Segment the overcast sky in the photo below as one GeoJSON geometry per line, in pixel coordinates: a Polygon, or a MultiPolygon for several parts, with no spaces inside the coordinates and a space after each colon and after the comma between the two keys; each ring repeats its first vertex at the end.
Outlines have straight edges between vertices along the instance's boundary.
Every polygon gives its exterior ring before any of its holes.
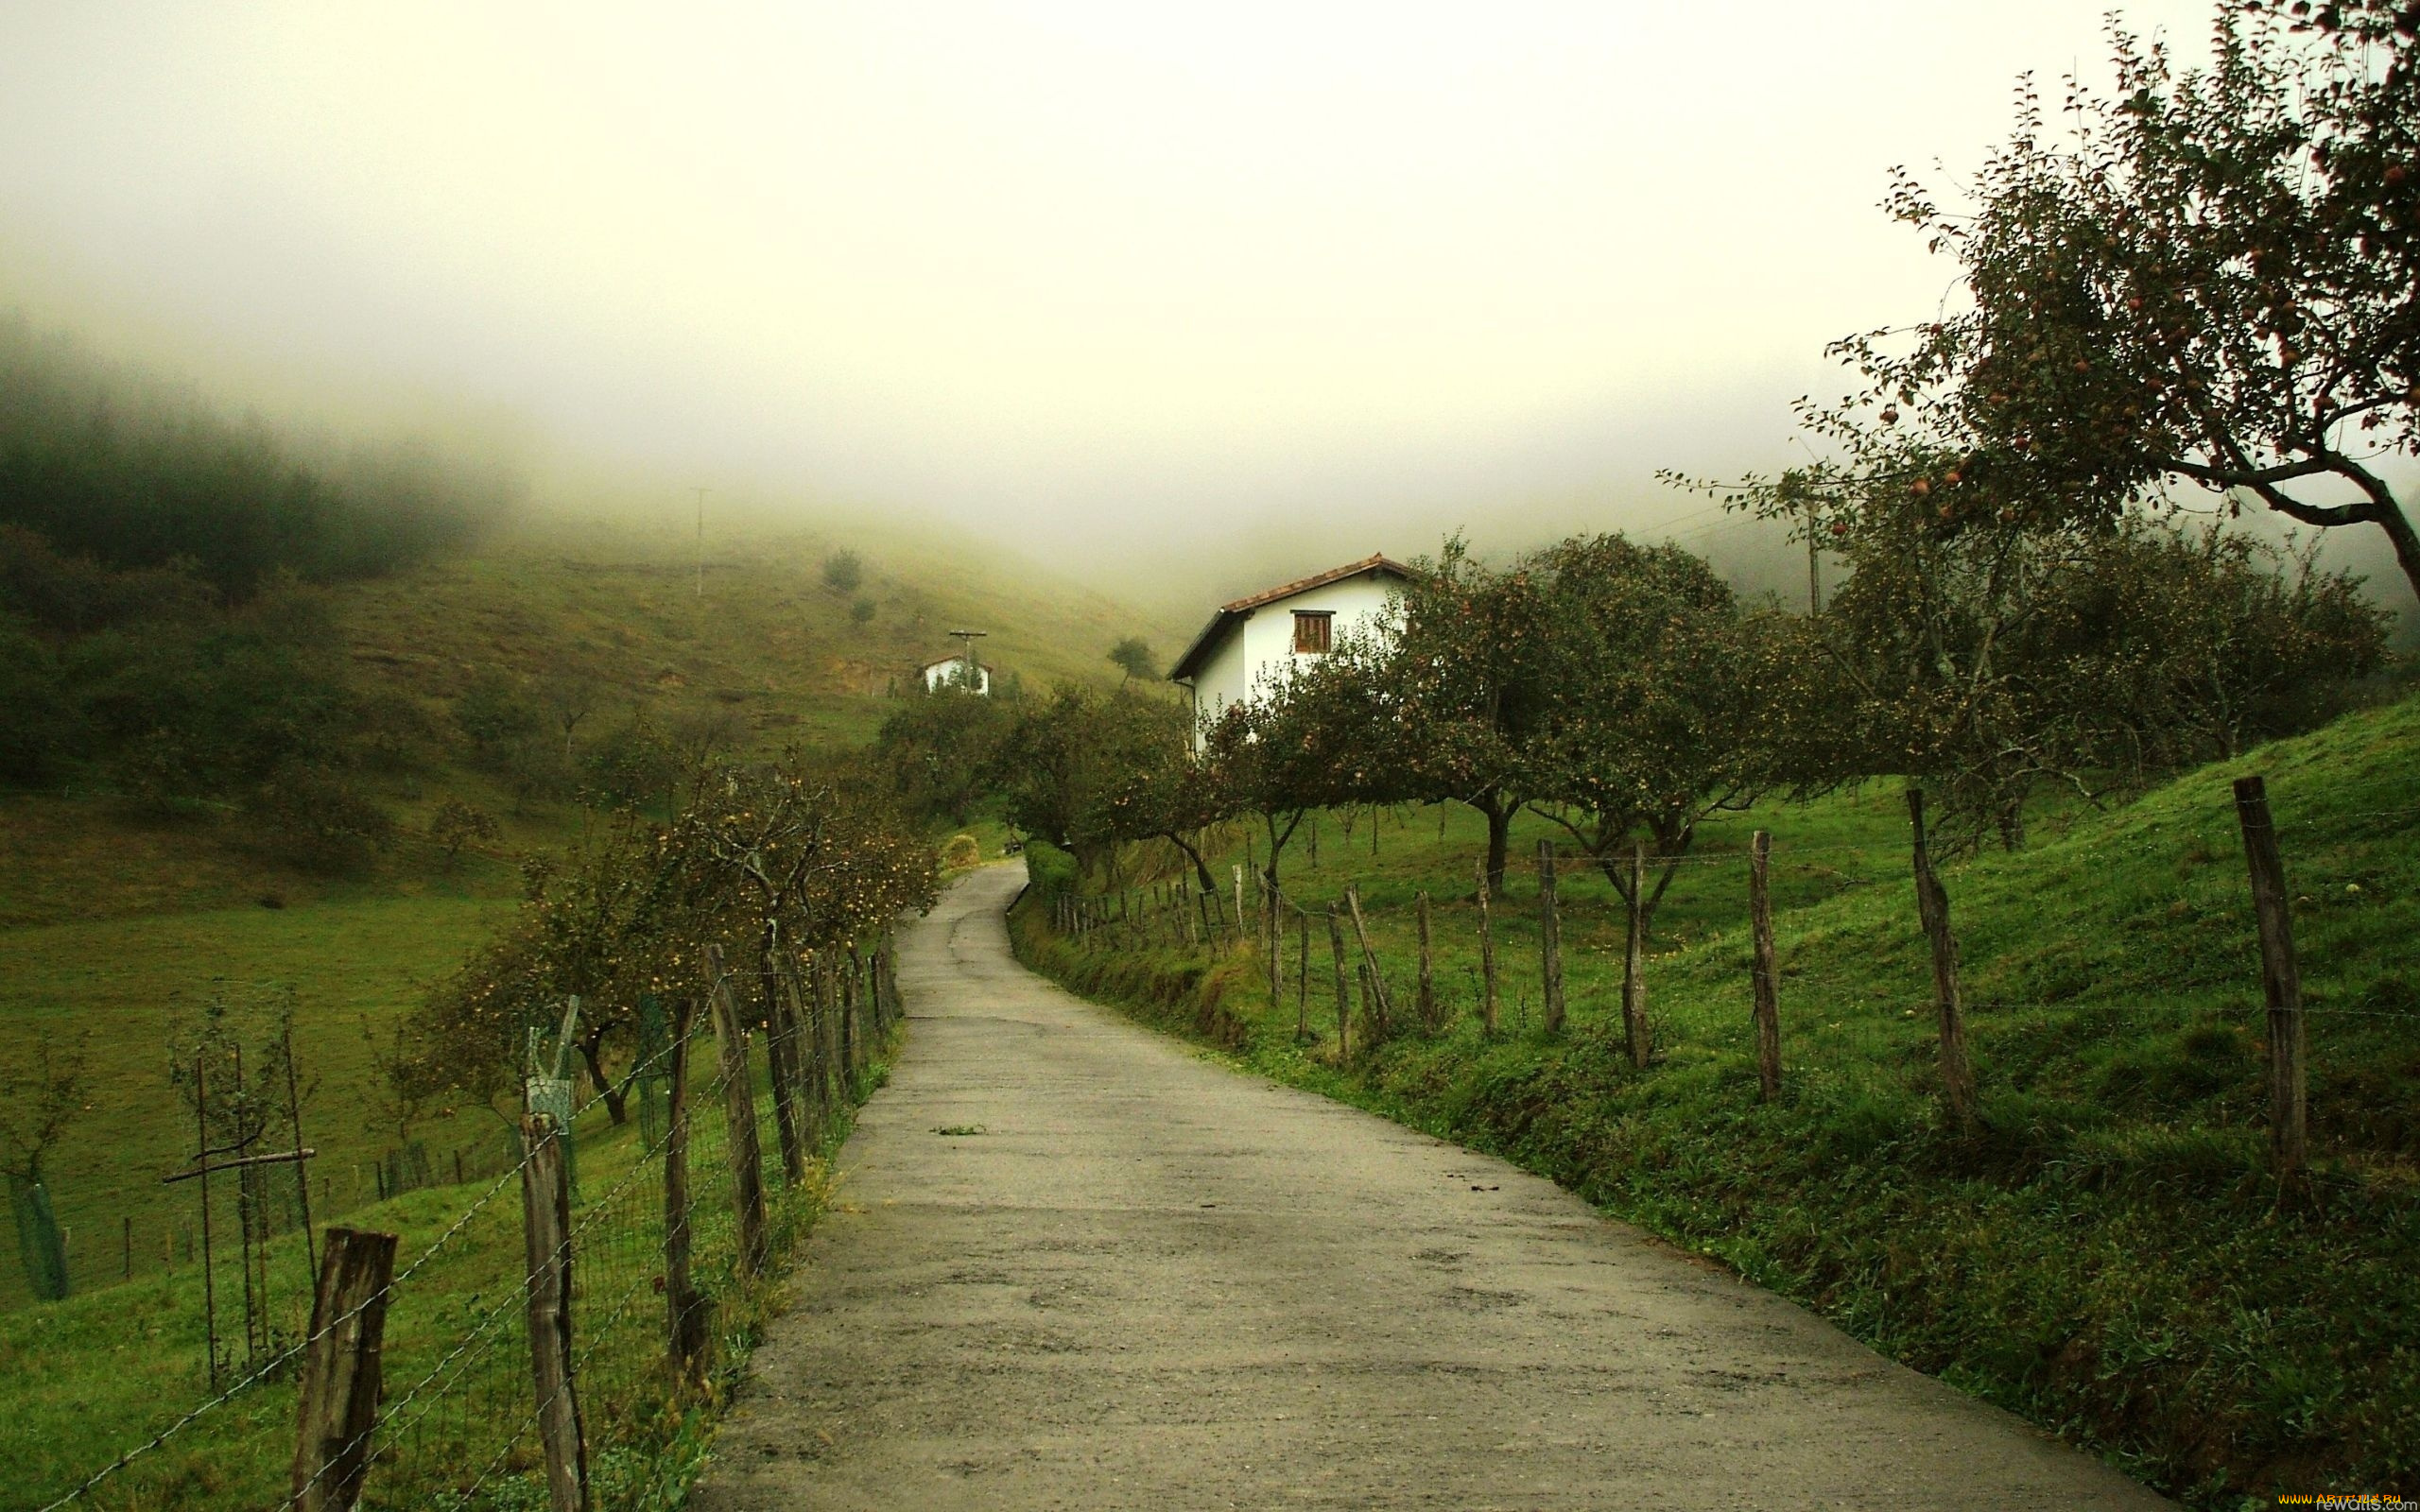
{"type": "MultiPolygon", "coordinates": [[[[1843,381],[1820,357],[1827,337],[1933,310],[1951,272],[1874,208],[1894,162],[1965,177],[2008,127],[2016,74],[2100,73],[2101,0],[1472,5],[752,5],[8,2],[0,19],[0,303],[159,351],[196,376],[354,403],[422,403],[504,417],[652,487],[886,505],[967,522],[1062,558],[1140,559],[1182,577],[1243,576],[1293,557],[1425,550],[1457,522],[1497,542],[1579,525],[1650,525],[1704,508],[1652,483],[1658,465],[1715,472],[1788,459],[1790,398],[1843,381]]],[[[2128,20],[2202,52],[2208,0],[2126,5],[2128,20]]]]}

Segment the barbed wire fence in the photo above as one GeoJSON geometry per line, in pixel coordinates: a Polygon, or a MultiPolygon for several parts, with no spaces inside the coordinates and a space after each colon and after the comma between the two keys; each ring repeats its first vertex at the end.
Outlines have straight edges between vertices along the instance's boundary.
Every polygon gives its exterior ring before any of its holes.
{"type": "Polygon", "coordinates": [[[889,939],[872,948],[796,952],[767,976],[774,999],[743,1015],[715,950],[711,990],[640,1054],[627,1074],[633,1099],[595,1098],[563,1115],[533,1110],[518,1123],[516,1157],[463,1206],[448,1210],[434,1190],[399,1203],[427,1238],[396,1268],[397,1236],[329,1226],[312,1312],[274,1356],[38,1503],[41,1508],[208,1506],[387,1509],[631,1508],[666,1505],[704,1425],[727,1396],[761,1332],[782,1260],[831,1194],[830,1158],[902,1012],[889,939]],[[764,1137],[769,1110],[783,1137],[764,1137]],[[270,1387],[298,1381],[297,1398],[270,1387]]]}
{"type": "MultiPolygon", "coordinates": [[[[1966,1017],[2030,1010],[2059,1015],[2066,1024],[2120,1017],[2184,1028],[2213,1018],[2211,996],[2259,992],[2273,1169],[2288,1187],[2308,1180],[2308,1022],[2420,1024],[2420,1010],[2305,1000],[2291,921],[2298,908],[2324,906],[2341,890],[2358,901],[2362,881],[2333,876],[2289,888],[2282,847],[2300,845],[2306,855],[2420,818],[2420,807],[2318,813],[2283,827],[2271,816],[2263,778],[2238,780],[2227,821],[2152,816],[2095,840],[2056,840],[2063,865],[2088,869],[2147,857],[2182,863],[2157,901],[2171,918],[2205,921],[2215,950],[2180,963],[2169,992],[2102,996],[2084,975],[2063,980],[2054,961],[2027,966],[2017,990],[1968,995],[1951,902],[1926,846],[1920,790],[1911,797],[1912,845],[1900,852],[1871,842],[1783,846],[1759,830],[1745,852],[1636,858],[1632,879],[1669,870],[1736,894],[1739,929],[1699,942],[1746,946],[1752,1011],[1717,1038],[1757,1057],[1762,1096],[1775,1096],[1784,1076],[1818,1084],[1888,1075],[1899,1088],[1933,1087],[1957,1123],[1974,1121],[1976,1093],[1963,1042],[1966,1017]],[[1771,877],[1782,866],[1830,892],[1917,885],[1914,925],[1934,964],[1933,991],[1876,998],[1869,978],[1810,973],[1803,953],[1783,971],[1771,935],[1771,877]],[[2212,867],[2233,850],[2238,867],[2212,867]]],[[[1045,898],[1050,928],[1080,948],[1250,958],[1272,1006],[1294,1010],[1298,1039],[1343,1064],[1401,1033],[1441,1033],[1463,1017],[1515,1033],[1564,1028],[1563,945],[1553,883],[1559,850],[1541,842],[1538,890],[1514,908],[1479,886],[1457,900],[1480,935],[1478,957],[1436,970],[1427,894],[1415,894],[1410,919],[1385,917],[1347,883],[1327,902],[1300,898],[1259,874],[1247,893],[1245,867],[1233,866],[1228,888],[1201,887],[1189,874],[1100,894],[1063,885],[1045,898]]],[[[1625,985],[1610,1008],[1640,1069],[1666,1055],[1644,1008],[1644,975],[1662,960],[1634,939],[1616,946],[1625,985]]]]}

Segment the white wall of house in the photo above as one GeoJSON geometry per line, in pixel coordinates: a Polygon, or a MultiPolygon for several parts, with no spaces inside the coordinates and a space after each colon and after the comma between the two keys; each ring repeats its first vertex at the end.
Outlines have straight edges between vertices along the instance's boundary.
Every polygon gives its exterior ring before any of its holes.
{"type": "Polygon", "coordinates": [[[1287,676],[1295,664],[1314,658],[1293,650],[1296,611],[1331,613],[1331,630],[1336,642],[1362,630],[1382,612],[1401,586],[1392,576],[1365,574],[1261,606],[1232,629],[1195,677],[1196,749],[1200,749],[1202,730],[1229,706],[1245,700],[1287,676]]]}
{"type": "MultiPolygon", "coordinates": [[[[924,669],[924,680],[928,691],[936,690],[945,682],[966,685],[966,663],[961,658],[952,658],[927,664],[924,669]]],[[[990,669],[978,663],[976,672],[975,692],[987,696],[992,691],[990,669]]]]}

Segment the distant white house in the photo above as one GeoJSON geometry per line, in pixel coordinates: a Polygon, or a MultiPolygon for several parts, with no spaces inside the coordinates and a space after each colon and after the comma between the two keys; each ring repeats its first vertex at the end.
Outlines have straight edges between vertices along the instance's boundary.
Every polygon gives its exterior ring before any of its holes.
{"type": "MultiPolygon", "coordinates": [[[[927,663],[921,671],[927,691],[936,691],[945,684],[954,684],[960,687],[968,686],[969,661],[959,654],[927,663]]],[[[974,679],[971,689],[978,695],[988,696],[992,690],[990,669],[976,662],[973,665],[974,679]]]]}
{"type": "Polygon", "coordinates": [[[1192,696],[1196,750],[1201,747],[1205,729],[1227,708],[1281,680],[1300,658],[1323,656],[1348,632],[1371,623],[1412,575],[1409,568],[1380,554],[1222,605],[1169,671],[1169,680],[1187,687],[1192,696]]]}

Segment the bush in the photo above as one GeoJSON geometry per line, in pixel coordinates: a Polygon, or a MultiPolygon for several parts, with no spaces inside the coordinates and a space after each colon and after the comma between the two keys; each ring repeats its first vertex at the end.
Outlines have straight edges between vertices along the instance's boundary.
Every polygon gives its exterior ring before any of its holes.
{"type": "Polygon", "coordinates": [[[969,868],[981,864],[980,845],[974,835],[961,833],[951,837],[946,844],[943,852],[943,866],[953,868],[969,868]]]}
{"type": "Polygon", "coordinates": [[[483,810],[458,799],[446,799],[435,812],[428,824],[428,836],[443,850],[449,869],[456,864],[460,850],[474,841],[493,843],[500,836],[500,829],[495,819],[483,810]]]}
{"type": "Polygon", "coordinates": [[[828,589],[840,593],[855,593],[864,578],[862,559],[853,551],[843,548],[825,558],[821,567],[822,581],[828,589]]]}
{"type": "Polygon", "coordinates": [[[330,767],[299,761],[283,765],[253,793],[249,807],[264,851],[310,870],[337,875],[358,869],[389,842],[395,830],[392,818],[351,785],[341,773],[330,767]]]}
{"type": "Polygon", "coordinates": [[[0,782],[37,783],[54,779],[63,760],[78,743],[79,722],[55,657],[49,647],[18,622],[0,615],[0,782]]]}

